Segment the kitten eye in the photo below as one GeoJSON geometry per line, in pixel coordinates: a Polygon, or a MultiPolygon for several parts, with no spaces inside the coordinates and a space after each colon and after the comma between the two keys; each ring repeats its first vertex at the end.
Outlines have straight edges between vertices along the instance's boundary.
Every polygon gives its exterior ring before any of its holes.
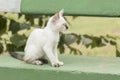
{"type": "Polygon", "coordinates": [[[65,26],[66,26],[66,23],[62,24],[65,26]]]}

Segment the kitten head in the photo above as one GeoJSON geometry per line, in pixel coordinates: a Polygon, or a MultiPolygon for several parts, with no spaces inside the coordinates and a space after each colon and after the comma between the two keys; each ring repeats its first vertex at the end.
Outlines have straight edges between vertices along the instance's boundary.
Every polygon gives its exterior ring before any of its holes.
{"type": "Polygon", "coordinates": [[[67,23],[64,18],[63,16],[64,10],[63,9],[51,17],[49,21],[52,25],[52,29],[53,29],[60,32],[60,31],[64,31],[68,29],[67,23]]]}

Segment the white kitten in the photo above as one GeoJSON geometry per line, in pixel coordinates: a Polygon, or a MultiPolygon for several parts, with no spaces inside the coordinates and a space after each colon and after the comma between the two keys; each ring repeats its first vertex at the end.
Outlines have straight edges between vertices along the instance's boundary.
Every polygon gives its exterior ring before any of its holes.
{"type": "Polygon", "coordinates": [[[57,51],[57,46],[59,41],[60,35],[59,37],[59,32],[64,31],[69,28],[67,27],[66,23],[67,24],[63,16],[63,10],[62,10],[58,13],[57,13],[50,18],[49,19],[47,24],[45,28],[44,29],[40,29],[38,28],[32,31],[27,41],[25,48],[25,54],[23,59],[23,55],[21,56],[17,55],[19,54],[11,53],[11,54],[13,57],[23,60],[28,63],[39,65],[40,65],[44,63],[48,61],[46,61],[47,58],[50,62],[52,66],[57,67],[62,66],[64,63],[60,61],[59,62],[57,51]]]}

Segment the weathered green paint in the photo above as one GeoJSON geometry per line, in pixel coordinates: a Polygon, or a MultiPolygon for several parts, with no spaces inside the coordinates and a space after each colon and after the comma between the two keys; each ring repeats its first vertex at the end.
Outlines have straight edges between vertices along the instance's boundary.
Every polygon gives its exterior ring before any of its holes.
{"type": "Polygon", "coordinates": [[[86,16],[84,15],[97,16],[120,16],[120,0],[22,0],[21,5],[21,11],[24,13],[29,13],[44,14],[52,14],[60,10],[60,9],[64,9],[65,10],[65,14],[68,15],[82,15],[86,16]]]}
{"type": "Polygon", "coordinates": [[[61,67],[57,68],[51,67],[50,64],[39,66],[35,65],[27,64],[23,62],[13,58],[8,55],[5,55],[0,57],[0,80],[120,80],[120,59],[118,58],[111,58],[93,57],[76,56],[72,55],[60,55],[60,59],[64,61],[65,63],[65,65],[61,67]]]}

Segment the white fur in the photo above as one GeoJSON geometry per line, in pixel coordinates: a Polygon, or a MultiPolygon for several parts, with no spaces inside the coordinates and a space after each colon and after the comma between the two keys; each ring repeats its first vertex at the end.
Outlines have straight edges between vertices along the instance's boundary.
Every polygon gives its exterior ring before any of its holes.
{"type": "Polygon", "coordinates": [[[63,15],[63,10],[62,10],[57,14],[60,16],[57,16],[55,15],[50,18],[48,22],[46,27],[44,29],[40,29],[38,28],[32,31],[27,41],[25,48],[25,55],[24,60],[27,61],[38,62],[35,64],[39,64],[41,62],[36,61],[36,59],[41,58],[41,59],[43,58],[47,58],[50,62],[52,66],[62,66],[63,64],[63,62],[59,61],[57,53],[57,47],[59,40],[60,37],[59,34],[60,31],[65,31],[66,29],[66,27],[62,24],[66,24],[66,21],[64,19],[62,15],[63,15]],[[58,18],[57,20],[54,19],[58,18]],[[55,20],[55,22],[53,21],[55,20]]]}

